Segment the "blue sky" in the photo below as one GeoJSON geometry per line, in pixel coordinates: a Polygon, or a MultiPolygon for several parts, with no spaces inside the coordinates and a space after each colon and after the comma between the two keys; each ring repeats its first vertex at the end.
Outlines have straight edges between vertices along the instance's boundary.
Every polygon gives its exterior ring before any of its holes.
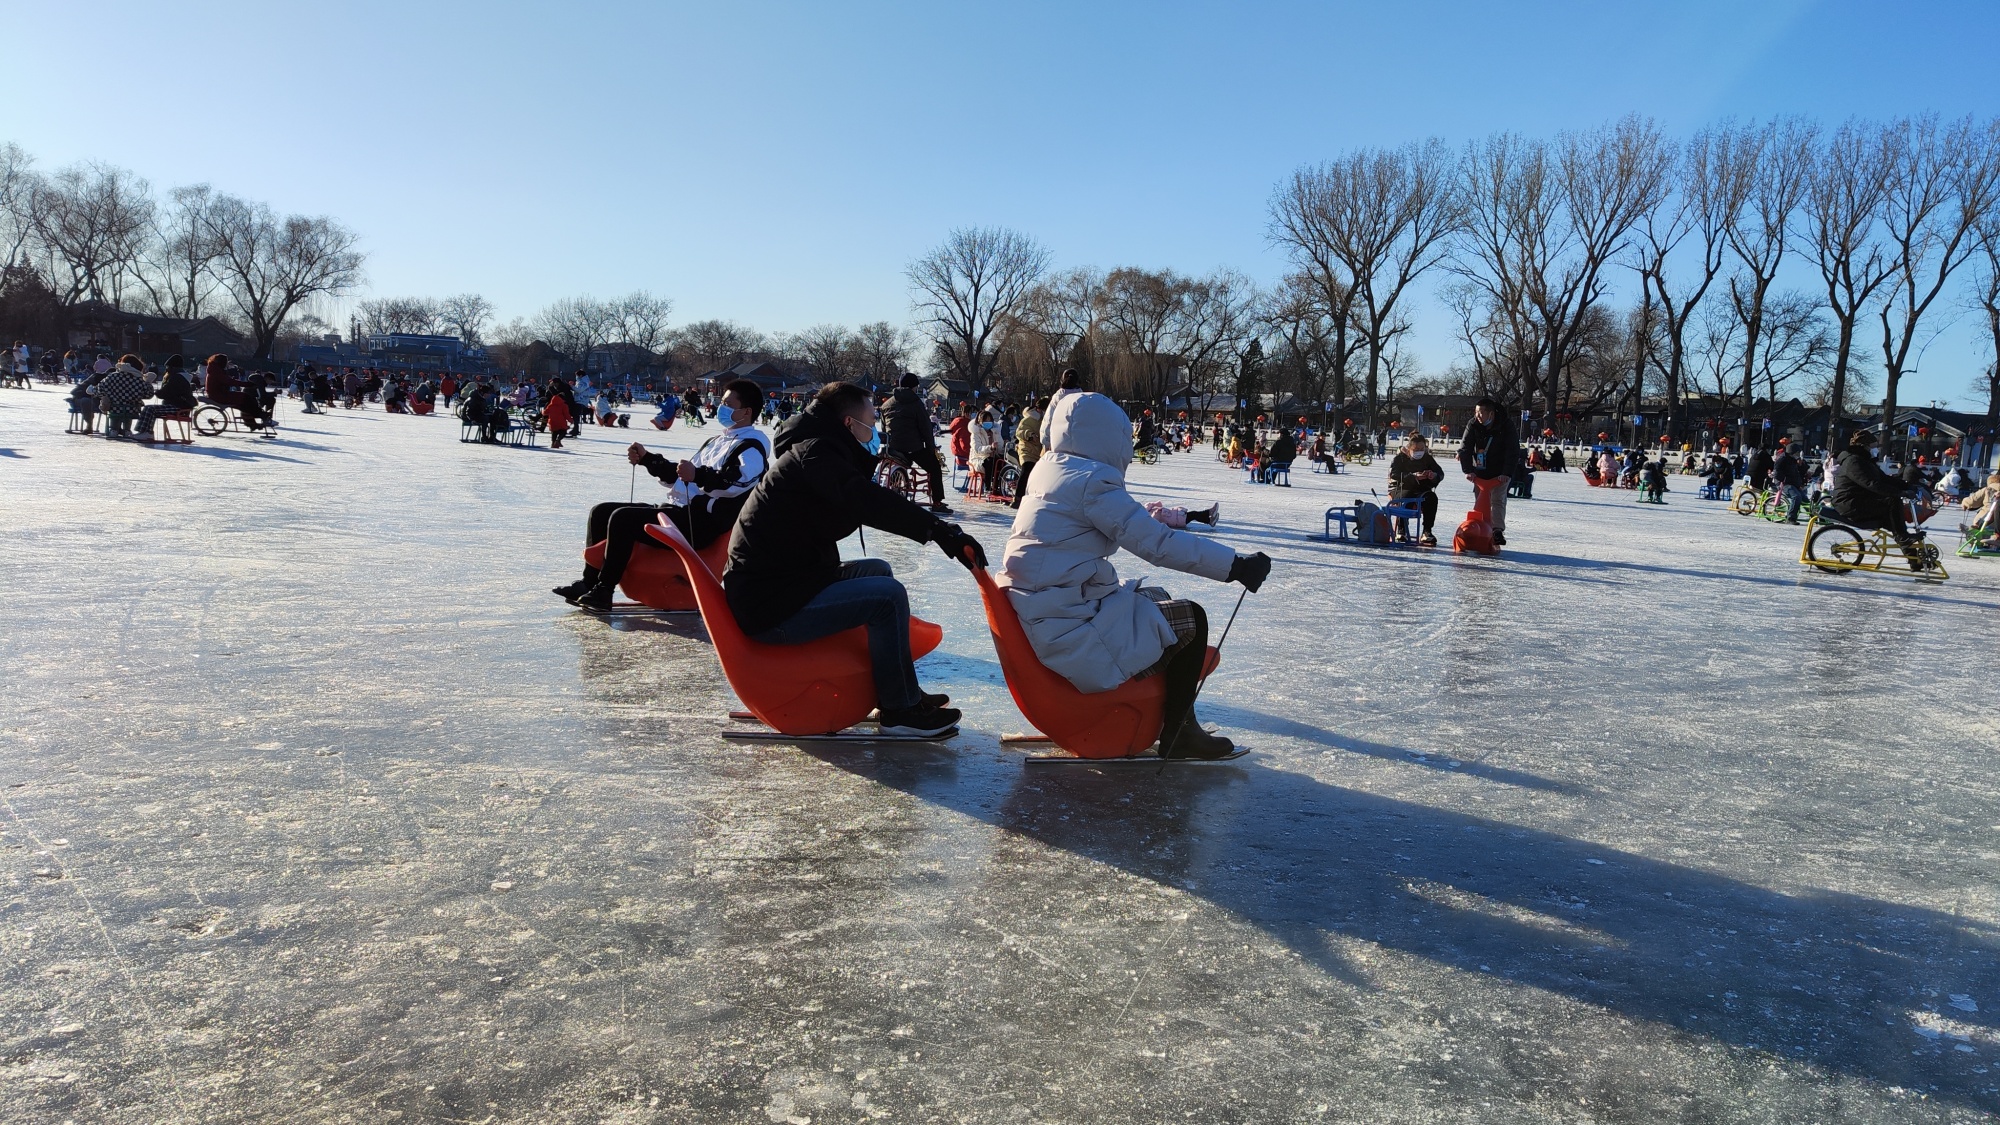
{"type": "MultiPolygon", "coordinates": [[[[1503,128],[1541,135],[1639,112],[1679,135],[1715,119],[1802,111],[1826,121],[1918,111],[2000,114],[1995,3],[1587,3],[875,4],[133,3],[15,4],[0,26],[0,131],[52,166],[92,157],[131,167],[161,187],[203,180],[291,211],[331,214],[363,233],[374,294],[484,292],[511,318],[560,296],[647,288],[675,299],[677,322],[719,316],[771,330],[909,317],[902,267],[956,225],[1009,225],[1042,240],[1062,266],[1235,267],[1268,282],[1285,268],[1264,237],[1269,192],[1292,169],[1351,149],[1436,135],[1457,143],[1503,128]]],[[[1982,356],[1963,316],[1904,387],[1903,401],[1959,398],[1982,356]]],[[[1416,347],[1427,370],[1456,357],[1445,314],[1421,302],[1416,347]]]]}

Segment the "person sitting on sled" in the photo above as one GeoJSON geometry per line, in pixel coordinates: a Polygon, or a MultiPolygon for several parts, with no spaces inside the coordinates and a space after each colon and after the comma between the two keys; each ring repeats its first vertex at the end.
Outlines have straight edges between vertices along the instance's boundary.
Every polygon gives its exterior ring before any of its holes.
{"type": "MultiPolygon", "coordinates": [[[[657,409],[651,424],[657,429],[664,431],[670,430],[678,415],[681,405],[681,399],[669,388],[657,398],[657,409]]],[[[767,407],[766,414],[767,418],[769,412],[767,407]]]]}
{"type": "Polygon", "coordinates": [[[1231,741],[1201,729],[1192,712],[1208,640],[1207,618],[1200,605],[1134,582],[1121,582],[1109,558],[1122,548],[1151,563],[1221,581],[1235,581],[1255,592],[1269,574],[1271,561],[1263,552],[1243,557],[1221,543],[1170,527],[1152,516],[1126,489],[1125,473],[1133,459],[1131,422],[1115,402],[1098,393],[1065,394],[1051,406],[1048,447],[1025,484],[1027,495],[1014,521],[1002,565],[1002,582],[1038,660],[1085,693],[1108,691],[1135,677],[1157,674],[1166,676],[1160,752],[1163,757],[1220,759],[1234,752],[1231,741]]]}
{"type": "MultiPolygon", "coordinates": [[[[750,493],[772,460],[772,443],[756,426],[762,407],[762,390],[752,381],[739,379],[726,384],[720,416],[725,430],[705,442],[692,459],[675,461],[634,442],[627,450],[628,459],[672,489],[672,500],[664,505],[611,502],[597,504],[589,511],[585,543],[606,542],[602,568],[585,566],[581,580],[552,590],[579,607],[595,612],[607,612],[635,549],[664,550],[644,533],[644,527],[665,515],[697,550],[730,533],[750,493]]],[[[558,433],[555,417],[550,417],[551,435],[558,433]]]]}
{"type": "Polygon", "coordinates": [[[1642,471],[1642,499],[1655,503],[1664,503],[1668,489],[1666,469],[1664,460],[1647,461],[1642,471]]]}
{"type": "Polygon", "coordinates": [[[776,458],[741,510],[722,579],[731,612],[744,633],[757,642],[776,645],[804,644],[856,627],[866,628],[882,734],[931,738],[953,729],[961,716],[945,696],[921,691],[910,650],[908,592],[885,561],[874,559],[841,560],[839,544],[864,524],[914,541],[936,543],[945,555],[970,567],[987,565],[984,550],[972,536],[873,480],[877,460],[865,448],[874,437],[877,409],[868,391],[850,382],[823,385],[803,412],[781,426],[773,443],[776,458]]]}
{"type": "Polygon", "coordinates": [[[1432,454],[1425,435],[1413,433],[1407,439],[1390,464],[1388,472],[1390,499],[1396,501],[1418,500],[1421,512],[1421,532],[1419,543],[1424,546],[1436,546],[1434,526],[1438,505],[1436,490],[1444,475],[1442,467],[1432,454]]]}

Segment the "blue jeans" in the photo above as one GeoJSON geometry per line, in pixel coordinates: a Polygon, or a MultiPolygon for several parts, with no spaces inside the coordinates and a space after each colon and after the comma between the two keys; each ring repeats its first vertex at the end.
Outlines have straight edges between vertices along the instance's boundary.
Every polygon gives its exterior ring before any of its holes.
{"type": "Polygon", "coordinates": [[[1796,523],[1799,512],[1805,497],[1802,489],[1796,486],[1786,485],[1782,487],[1782,495],[1787,504],[1787,521],[1796,523]]]}
{"type": "Polygon", "coordinates": [[[905,587],[893,577],[889,563],[876,559],[861,559],[843,564],[839,577],[785,622],[751,638],[761,643],[785,645],[803,644],[860,626],[867,627],[869,653],[881,711],[910,710],[921,702],[921,696],[909,643],[910,615],[905,587]]]}

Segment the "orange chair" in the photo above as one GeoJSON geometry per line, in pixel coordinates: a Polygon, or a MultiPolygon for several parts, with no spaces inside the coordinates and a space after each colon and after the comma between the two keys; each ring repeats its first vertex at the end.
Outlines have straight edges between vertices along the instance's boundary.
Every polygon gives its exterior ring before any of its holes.
{"type": "Polygon", "coordinates": [[[409,410],[413,415],[423,416],[432,414],[434,409],[434,403],[420,399],[410,399],[409,410]]]}
{"type": "Polygon", "coordinates": [[[1454,552],[1459,553],[1476,553],[1492,556],[1499,554],[1499,550],[1493,539],[1494,534],[1491,519],[1492,496],[1505,485],[1501,478],[1487,479],[1474,478],[1473,483],[1476,491],[1475,502],[1454,536],[1454,552]]]}
{"type": "MultiPolygon", "coordinates": [[[[647,525],[646,534],[671,548],[683,567],[728,682],[751,714],[771,729],[787,736],[800,737],[836,733],[861,721],[878,706],[865,629],[860,627],[800,645],[773,645],[753,641],[739,629],[718,578],[682,534],[670,522],[647,525]]],[[[942,641],[940,626],[911,617],[910,640],[913,659],[929,654],[942,641]]]]}
{"type": "MultiPolygon", "coordinates": [[[[974,571],[1003,673],[1018,708],[1029,722],[1063,750],[1082,758],[1107,759],[1137,756],[1157,742],[1163,725],[1165,677],[1157,675],[1131,680],[1106,692],[1082,693],[1066,679],[1044,666],[1035,654],[1006,593],[983,567],[974,571]]],[[[1219,664],[1219,652],[1211,645],[1204,662],[1204,678],[1219,664]]]]}
{"type": "MultiPolygon", "coordinates": [[[[620,589],[637,603],[652,609],[670,612],[694,612],[698,606],[686,569],[672,551],[635,549],[620,582],[620,589]]],[[[730,536],[722,535],[698,552],[711,574],[724,570],[730,536]]],[[[606,543],[599,541],[585,549],[584,562],[592,568],[602,568],[606,543]]]]}

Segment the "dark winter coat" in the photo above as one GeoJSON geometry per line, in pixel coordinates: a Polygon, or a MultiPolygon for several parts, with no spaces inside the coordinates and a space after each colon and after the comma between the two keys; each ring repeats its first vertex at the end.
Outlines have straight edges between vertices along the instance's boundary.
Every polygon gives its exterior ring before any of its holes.
{"type": "Polygon", "coordinates": [[[838,577],[841,564],[838,543],[865,524],[918,542],[929,542],[944,524],[917,504],[876,484],[872,478],[875,459],[854,438],[839,415],[813,406],[780,427],[773,442],[774,460],[744,505],[733,531],[724,583],[731,610],[744,633],[754,636],[787,621],[838,577]]]}
{"type": "Polygon", "coordinates": [[[180,411],[191,411],[197,404],[197,399],[191,383],[181,371],[169,371],[165,376],[155,396],[165,405],[180,411]]]}
{"type": "Polygon", "coordinates": [[[1842,520],[1859,528],[1902,527],[1901,490],[1900,481],[1884,472],[1874,457],[1864,448],[1851,447],[1839,453],[1833,491],[1834,505],[1842,520]]]}
{"type": "Polygon", "coordinates": [[[1774,482],[1779,487],[1787,486],[1802,489],[1804,485],[1804,470],[1799,458],[1789,453],[1783,453],[1773,461],[1772,471],[1774,482]]]}
{"type": "Polygon", "coordinates": [[[1269,462],[1276,465],[1287,465],[1293,463],[1296,457],[1297,449],[1295,437],[1288,431],[1282,431],[1269,450],[1269,462]]]}
{"type": "Polygon", "coordinates": [[[1481,479],[1493,479],[1511,474],[1520,456],[1520,448],[1511,427],[1503,417],[1497,416],[1492,424],[1483,424],[1475,420],[1468,424],[1459,454],[1459,461],[1463,472],[1481,479]]]}
{"type": "Polygon", "coordinates": [[[1436,489],[1443,476],[1442,466],[1428,450],[1420,456],[1414,458],[1406,451],[1399,451],[1392,460],[1389,469],[1389,495],[1392,500],[1420,497],[1436,489]],[[1436,474],[1428,479],[1418,479],[1420,471],[1436,474]]]}
{"type": "Polygon", "coordinates": [[[935,444],[933,422],[928,408],[914,388],[898,388],[882,412],[885,432],[884,437],[887,447],[901,453],[919,453],[933,448],[935,444]]]}

